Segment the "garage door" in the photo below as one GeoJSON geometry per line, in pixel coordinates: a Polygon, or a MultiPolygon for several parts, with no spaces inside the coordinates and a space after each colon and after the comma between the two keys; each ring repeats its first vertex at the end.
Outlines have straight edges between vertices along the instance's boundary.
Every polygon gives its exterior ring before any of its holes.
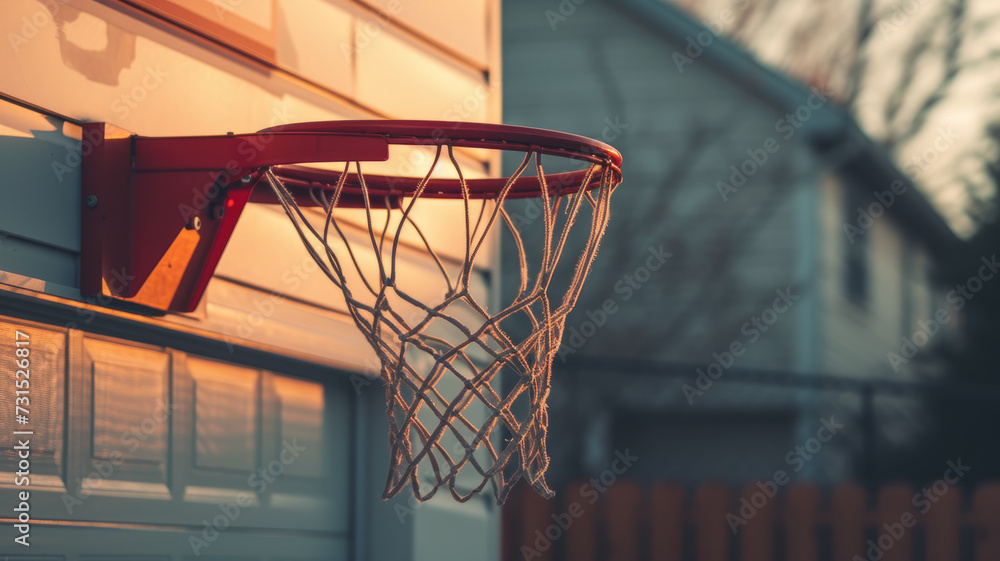
{"type": "Polygon", "coordinates": [[[351,448],[352,407],[351,386],[299,378],[284,373],[198,356],[173,348],[149,345],[0,316],[0,471],[0,503],[5,524],[0,552],[27,558],[92,559],[347,559],[350,542],[351,482],[347,459],[351,448]]]}

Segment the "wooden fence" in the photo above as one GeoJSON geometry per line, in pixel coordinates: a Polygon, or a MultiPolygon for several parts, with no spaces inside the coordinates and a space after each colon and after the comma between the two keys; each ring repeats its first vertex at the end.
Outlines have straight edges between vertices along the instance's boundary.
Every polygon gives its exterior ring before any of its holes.
{"type": "Polygon", "coordinates": [[[503,508],[503,560],[508,561],[645,561],[1000,561],[1000,483],[983,484],[970,494],[941,480],[925,489],[912,489],[905,485],[885,485],[870,498],[862,486],[847,484],[825,491],[811,484],[791,483],[770,497],[774,490],[753,483],[737,495],[722,484],[705,484],[693,490],[669,482],[643,487],[623,479],[606,488],[581,481],[562,490],[549,502],[524,485],[514,491],[503,508]]]}

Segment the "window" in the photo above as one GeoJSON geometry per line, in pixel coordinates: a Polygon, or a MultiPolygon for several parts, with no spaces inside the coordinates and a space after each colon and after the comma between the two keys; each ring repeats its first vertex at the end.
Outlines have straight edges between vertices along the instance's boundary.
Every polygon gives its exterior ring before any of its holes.
{"type": "Polygon", "coordinates": [[[858,189],[853,186],[848,186],[845,195],[845,223],[856,224],[865,231],[844,241],[844,279],[845,293],[849,300],[862,307],[867,306],[869,291],[869,271],[868,264],[869,242],[868,238],[871,234],[869,229],[858,223],[867,220],[871,220],[864,212],[865,203],[858,189]]]}
{"type": "Polygon", "coordinates": [[[914,266],[913,249],[905,238],[902,242],[901,285],[901,336],[908,337],[912,335],[912,327],[914,323],[914,315],[915,293],[914,286],[915,282],[914,275],[914,266]]]}

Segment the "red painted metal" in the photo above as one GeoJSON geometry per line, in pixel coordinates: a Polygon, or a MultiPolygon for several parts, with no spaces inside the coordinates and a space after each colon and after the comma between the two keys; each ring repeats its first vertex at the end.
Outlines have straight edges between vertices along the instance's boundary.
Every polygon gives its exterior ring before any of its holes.
{"type": "MultiPolygon", "coordinates": [[[[605,143],[582,136],[549,130],[508,125],[442,121],[398,120],[358,120],[297,123],[272,127],[260,132],[321,132],[351,134],[375,134],[384,136],[391,145],[419,145],[430,146],[450,144],[457,147],[480,148],[523,152],[530,151],[593,163],[608,165],[614,173],[613,184],[621,181],[621,154],[613,147],[605,143]]],[[[497,192],[506,181],[505,177],[469,180],[479,185],[482,191],[497,192]]],[[[454,197],[461,198],[461,191],[453,191],[454,197]]]]}
{"type": "MultiPolygon", "coordinates": [[[[614,184],[620,181],[621,156],[612,146],[580,136],[515,126],[430,121],[337,121],[278,126],[253,134],[189,137],[142,137],[105,123],[84,124],[81,255],[81,292],[87,296],[127,301],[156,310],[190,312],[196,308],[247,203],[277,203],[269,189],[253,189],[269,166],[303,207],[315,205],[309,191],[334,188],[342,172],[300,166],[305,163],[386,161],[389,156],[389,145],[444,145],[539,153],[604,165],[612,171],[614,184]]],[[[364,174],[371,206],[398,208],[402,197],[412,195],[419,179],[364,174]]],[[[551,196],[596,188],[600,181],[599,175],[583,186],[586,170],[546,175],[545,187],[551,196]]],[[[422,196],[430,198],[462,198],[462,183],[452,179],[431,179],[422,196]]],[[[469,179],[466,184],[470,198],[491,198],[507,184],[506,178],[469,179]]],[[[364,207],[365,198],[358,175],[349,173],[338,205],[347,208],[364,207]]],[[[544,184],[532,175],[515,180],[509,198],[539,197],[544,184]]]]}
{"type": "MultiPolygon", "coordinates": [[[[193,312],[201,298],[264,167],[279,164],[327,161],[385,161],[388,157],[388,144],[382,136],[318,133],[270,133],[199,137],[142,138],[102,122],[84,125],[83,137],[87,145],[83,162],[81,257],[81,292],[87,296],[122,300],[160,310],[193,312]],[[188,228],[198,221],[199,229],[188,228]]],[[[361,206],[362,201],[347,198],[344,206],[361,206]]]]}

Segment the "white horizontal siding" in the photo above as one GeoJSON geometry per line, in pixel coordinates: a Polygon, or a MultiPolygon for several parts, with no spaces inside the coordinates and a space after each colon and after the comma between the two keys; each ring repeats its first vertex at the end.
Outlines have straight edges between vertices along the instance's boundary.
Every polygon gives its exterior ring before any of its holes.
{"type": "MultiPolygon", "coordinates": [[[[773,303],[775,290],[796,285],[796,255],[799,242],[795,235],[793,194],[803,179],[790,176],[795,139],[786,141],[773,129],[781,115],[700,59],[679,72],[672,59],[676,44],[605,2],[584,2],[553,30],[546,21],[545,10],[558,10],[559,2],[507,2],[505,26],[505,118],[508,122],[574,132],[608,142],[624,152],[624,181],[612,199],[611,221],[603,246],[576,309],[567,322],[568,330],[587,320],[586,311],[600,310],[605,299],[615,300],[621,310],[578,352],[665,358],[708,365],[712,353],[726,350],[733,341],[745,341],[741,326],[773,303]],[[715,183],[729,180],[729,164],[739,165],[770,136],[782,147],[728,202],[723,202],[715,183]],[[644,263],[649,248],[663,246],[675,255],[626,303],[615,284],[644,263]],[[687,163],[691,168],[679,183],[667,183],[671,173],[687,163]],[[698,131],[707,131],[702,141],[696,139],[698,131]],[[684,152],[698,141],[695,153],[684,152]]],[[[786,314],[738,360],[738,365],[792,368],[798,332],[795,314],[786,314]]]]}

